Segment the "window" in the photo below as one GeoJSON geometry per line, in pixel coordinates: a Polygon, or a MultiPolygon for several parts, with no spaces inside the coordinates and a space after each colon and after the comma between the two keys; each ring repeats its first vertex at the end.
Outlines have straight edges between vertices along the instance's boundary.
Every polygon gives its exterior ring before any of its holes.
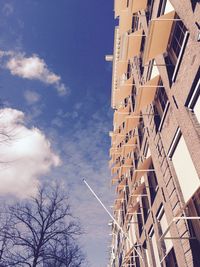
{"type": "Polygon", "coordinates": [[[132,252],[130,258],[131,256],[130,267],[134,266],[134,252],[132,252]]]}
{"type": "MultiPolygon", "coordinates": [[[[177,61],[178,57],[180,53],[184,38],[186,32],[186,28],[183,23],[182,21],[176,21],[174,24],[172,32],[173,39],[172,37],[169,50],[169,54],[171,59],[174,64],[175,65],[177,61]]],[[[175,18],[177,19],[180,17],[176,16],[175,18]]]]}
{"type": "Polygon", "coordinates": [[[154,110],[154,114],[155,114],[153,118],[154,119],[155,129],[155,130],[157,134],[160,125],[161,119],[161,117],[160,116],[156,105],[153,106],[154,110]]]}
{"type": "Polygon", "coordinates": [[[140,117],[139,121],[138,130],[139,140],[140,148],[141,148],[144,135],[144,130],[145,130],[144,126],[144,122],[142,117],[140,117]]]}
{"type": "MultiPolygon", "coordinates": [[[[141,56],[138,60],[139,60],[139,66],[140,74],[141,80],[143,75],[144,69],[144,67],[141,56]]],[[[145,39],[142,39],[142,41],[143,43],[145,39]]]]}
{"type": "Polygon", "coordinates": [[[155,61],[156,60],[152,60],[152,64],[151,71],[150,79],[152,79],[159,75],[159,71],[155,61]]]}
{"type": "Polygon", "coordinates": [[[144,146],[143,151],[144,158],[149,158],[147,157],[151,156],[150,148],[149,147],[148,140],[146,137],[144,146]]]}
{"type": "Polygon", "coordinates": [[[127,213],[127,207],[126,202],[124,199],[123,203],[122,207],[123,205],[122,217],[122,221],[123,225],[124,225],[126,213],[127,213]]]}
{"type": "Polygon", "coordinates": [[[149,203],[147,195],[146,189],[144,189],[142,195],[143,193],[142,199],[141,197],[142,202],[143,212],[144,219],[144,223],[146,223],[149,213],[149,203]]]}
{"type": "Polygon", "coordinates": [[[153,230],[150,236],[151,238],[151,243],[153,251],[153,256],[152,254],[153,258],[154,263],[155,261],[155,266],[157,267],[161,267],[159,255],[157,244],[155,234],[153,230]]]}
{"type": "Polygon", "coordinates": [[[146,19],[147,17],[147,22],[149,25],[152,15],[154,3],[154,0],[148,0],[147,5],[148,6],[147,10],[146,19]]]}
{"type": "MultiPolygon", "coordinates": [[[[155,171],[151,171],[147,173],[149,187],[151,200],[151,205],[153,204],[158,188],[158,184],[156,175],[155,171]]],[[[153,163],[149,168],[152,169],[154,169],[153,163]]]]}
{"type": "MultiPolygon", "coordinates": [[[[158,87],[155,98],[155,105],[154,103],[155,114],[154,119],[156,128],[156,132],[161,131],[161,129],[169,107],[169,103],[167,95],[164,87],[158,87]]],[[[163,86],[162,80],[160,80],[159,85],[159,86],[163,86]]]]}
{"type": "Polygon", "coordinates": [[[199,123],[200,123],[200,100],[199,93],[196,99],[196,101],[194,105],[193,110],[199,123]]]}
{"type": "MultiPolygon", "coordinates": [[[[200,220],[196,219],[194,220],[188,220],[188,224],[190,232],[190,236],[193,237],[195,237],[195,239],[191,239],[190,242],[191,244],[194,261],[197,264],[194,266],[198,266],[199,259],[200,243],[200,220]]],[[[193,217],[200,217],[200,190],[198,190],[198,191],[192,198],[189,202],[187,208],[188,206],[188,216],[193,217]]]]}
{"type": "MultiPolygon", "coordinates": [[[[162,87],[160,87],[157,92],[157,94],[156,98],[158,102],[159,110],[161,117],[163,113],[168,100],[168,98],[164,88],[162,87]]],[[[162,80],[159,84],[159,86],[163,86],[162,80]]]]}
{"type": "Polygon", "coordinates": [[[139,17],[134,15],[132,21],[132,28],[133,32],[138,30],[139,28],[139,17]]]}
{"type": "Polygon", "coordinates": [[[136,267],[140,267],[141,266],[139,258],[136,254],[136,251],[135,254],[135,264],[132,266],[136,267]]]}
{"type": "MultiPolygon", "coordinates": [[[[144,51],[145,44],[146,40],[146,36],[143,35],[145,35],[143,31],[143,34],[141,43],[141,47],[140,50],[142,54],[144,51]]],[[[144,71],[144,67],[142,70],[142,74],[144,71]]],[[[142,67],[142,64],[141,65],[142,67]]]]}
{"type": "Polygon", "coordinates": [[[175,254],[173,247],[165,259],[166,265],[166,267],[178,267],[178,266],[175,254]]]}
{"type": "Polygon", "coordinates": [[[127,6],[128,8],[130,4],[130,0],[127,0],[127,6]]]}
{"type": "Polygon", "coordinates": [[[188,202],[189,200],[197,190],[200,186],[200,180],[197,173],[193,163],[191,157],[184,139],[180,131],[180,129],[178,129],[176,133],[169,152],[168,154],[171,159],[173,163],[174,168],[176,172],[177,176],[183,196],[185,202],[188,202]]]}
{"type": "MultiPolygon", "coordinates": [[[[179,21],[174,21],[174,25],[173,23],[171,38],[168,45],[168,53],[167,57],[165,61],[166,64],[169,77],[170,84],[175,81],[176,76],[178,71],[183,54],[186,44],[189,34],[185,26],[181,20],[177,20],[179,21]]],[[[178,14],[177,16],[176,14],[175,19],[179,19],[178,14]]]]}
{"type": "MultiPolygon", "coordinates": [[[[134,85],[133,86],[131,98],[132,102],[131,100],[132,104],[132,109],[134,112],[135,108],[135,104],[136,92],[136,86],[134,85]]],[[[135,83],[133,80],[133,84],[135,83]]]]}
{"type": "Polygon", "coordinates": [[[135,169],[137,169],[139,158],[139,151],[137,147],[134,152],[133,159],[134,157],[134,165],[135,169]]]}
{"type": "Polygon", "coordinates": [[[200,77],[200,67],[199,69],[196,76],[194,81],[190,92],[188,98],[186,102],[186,106],[191,110],[193,111],[196,117],[198,122],[200,123],[200,77]]]}
{"type": "Polygon", "coordinates": [[[119,256],[119,266],[122,266],[123,255],[122,251],[119,256]]]}
{"type": "MultiPolygon", "coordinates": [[[[160,237],[164,234],[168,227],[168,224],[166,216],[164,212],[163,206],[161,206],[160,210],[157,216],[160,237]]],[[[163,257],[165,257],[169,252],[172,249],[173,245],[172,240],[170,239],[161,239],[161,248],[163,253],[163,257]]],[[[170,238],[171,236],[169,230],[166,236],[170,238]]]]}
{"type": "Polygon", "coordinates": [[[139,235],[141,236],[143,228],[143,223],[141,211],[141,210],[140,206],[137,211],[137,219],[138,225],[139,235]]]}
{"type": "Polygon", "coordinates": [[[147,247],[147,243],[145,242],[143,246],[145,256],[146,260],[146,265],[144,266],[150,267],[150,263],[149,254],[147,247]]]}
{"type": "Polygon", "coordinates": [[[159,6],[157,14],[157,17],[159,17],[164,14],[165,7],[166,3],[166,0],[160,0],[159,6]]]}
{"type": "Polygon", "coordinates": [[[174,10],[174,8],[169,0],[160,0],[159,6],[157,14],[157,17],[162,16],[160,15],[166,14],[174,10]]]}
{"type": "Polygon", "coordinates": [[[128,203],[129,199],[130,192],[127,179],[126,180],[125,190],[126,194],[126,203],[128,203]]]}
{"type": "Polygon", "coordinates": [[[130,62],[128,64],[127,74],[127,78],[128,80],[131,76],[132,68],[130,62]]]}
{"type": "Polygon", "coordinates": [[[136,242],[136,222],[137,220],[136,215],[134,215],[131,217],[130,224],[130,234],[131,232],[130,238],[133,244],[136,242]]]}
{"type": "Polygon", "coordinates": [[[200,3],[200,0],[190,0],[191,2],[192,7],[193,11],[195,10],[197,3],[200,3]]]}

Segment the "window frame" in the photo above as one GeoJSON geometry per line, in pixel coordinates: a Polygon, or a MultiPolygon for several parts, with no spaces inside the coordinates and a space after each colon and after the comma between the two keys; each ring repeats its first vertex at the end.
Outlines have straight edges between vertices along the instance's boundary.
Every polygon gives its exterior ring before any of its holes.
{"type": "MultiPolygon", "coordinates": [[[[172,28],[172,32],[171,37],[168,43],[167,53],[166,54],[165,59],[166,65],[170,65],[168,67],[166,66],[168,74],[170,85],[171,86],[176,80],[178,73],[182,60],[186,46],[189,36],[189,32],[185,26],[182,20],[178,21],[174,21],[172,28]],[[179,53],[177,57],[177,59],[172,45],[174,41],[174,38],[176,38],[175,32],[177,23],[182,23],[185,29],[185,33],[184,34],[182,43],[180,47],[179,53]]],[[[179,17],[180,16],[176,15],[175,19],[179,19],[179,17]]]]}
{"type": "Polygon", "coordinates": [[[149,242],[151,249],[151,258],[154,265],[157,266],[156,256],[158,256],[159,264],[160,266],[158,267],[161,267],[161,263],[160,256],[158,248],[158,246],[155,233],[154,228],[153,226],[152,226],[149,231],[150,242],[149,242]],[[152,239],[153,235],[155,239],[155,243],[157,252],[158,255],[155,255],[154,247],[152,239]]]}
{"type": "MultiPolygon", "coordinates": [[[[182,20],[178,21],[174,21],[174,23],[173,25],[171,39],[169,40],[167,52],[168,56],[170,59],[170,60],[174,66],[174,68],[171,80],[173,84],[175,82],[181,63],[186,46],[189,36],[189,32],[185,26],[182,20]],[[179,27],[181,30],[181,32],[184,26],[185,30],[185,31],[182,42],[179,48],[180,48],[178,55],[178,57],[176,54],[173,48],[173,43],[175,40],[176,38],[176,43],[178,43],[177,40],[176,33],[175,35],[176,27],[179,27]],[[178,26],[178,23],[182,23],[183,26],[182,27],[178,26]]],[[[178,19],[179,18],[178,15],[174,18],[178,19]]]]}
{"type": "MultiPolygon", "coordinates": [[[[173,166],[177,179],[178,184],[180,189],[180,192],[182,196],[184,202],[187,204],[199,189],[200,187],[200,185],[194,190],[195,187],[190,191],[190,198],[188,198],[188,195],[187,195],[184,187],[187,185],[180,181],[183,181],[182,177],[181,177],[178,175],[175,163],[173,161],[173,157],[179,143],[181,138],[183,138],[184,144],[184,145],[187,150],[186,152],[188,153],[187,155],[190,160],[190,164],[192,164],[193,170],[197,176],[195,179],[198,177],[199,178],[199,176],[191,156],[190,151],[189,151],[183,135],[180,129],[180,127],[178,127],[176,131],[172,142],[167,154],[168,158],[172,161],[173,166]],[[193,190],[195,191],[191,194],[192,190],[193,190]]],[[[193,182],[196,182],[194,179],[193,182]]],[[[200,179],[199,179],[199,183],[200,183],[200,179]]]]}
{"type": "Polygon", "coordinates": [[[194,109],[197,102],[200,97],[200,69],[199,67],[199,71],[198,71],[195,79],[190,92],[185,104],[186,107],[192,112],[193,112],[196,117],[196,118],[200,125],[200,120],[198,120],[198,118],[196,114],[194,109]]]}

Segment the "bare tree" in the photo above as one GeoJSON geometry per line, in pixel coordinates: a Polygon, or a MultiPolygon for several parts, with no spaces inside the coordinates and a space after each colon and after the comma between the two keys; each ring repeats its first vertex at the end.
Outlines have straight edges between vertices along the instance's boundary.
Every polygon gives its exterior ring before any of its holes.
{"type": "Polygon", "coordinates": [[[47,253],[45,253],[44,261],[43,266],[46,267],[80,267],[85,260],[85,258],[79,246],[73,242],[73,240],[64,235],[64,236],[58,239],[53,240],[50,244],[47,249],[47,253]]]}
{"type": "MultiPolygon", "coordinates": [[[[5,145],[9,146],[10,145],[19,138],[18,134],[20,134],[16,131],[16,127],[14,126],[7,125],[7,122],[4,121],[5,113],[4,115],[5,110],[3,105],[0,99],[0,148],[5,147],[5,145]]],[[[14,162],[12,161],[2,160],[1,158],[0,163],[1,164],[5,167],[5,164],[8,164],[14,162]]]]}
{"type": "Polygon", "coordinates": [[[0,267],[3,267],[7,265],[6,262],[6,258],[7,250],[8,252],[11,247],[11,244],[9,239],[8,237],[8,233],[11,228],[11,222],[10,217],[8,217],[4,209],[4,212],[1,212],[0,225],[0,267]]]}
{"type": "Polygon", "coordinates": [[[25,203],[19,203],[13,206],[10,206],[8,210],[9,216],[12,217],[12,222],[8,230],[4,229],[4,233],[12,246],[12,248],[5,252],[6,264],[1,266],[28,266],[33,267],[40,266],[44,266],[45,262],[56,260],[58,264],[55,266],[81,266],[78,261],[82,263],[84,258],[79,247],[76,243],[76,237],[82,233],[78,222],[72,216],[68,199],[65,194],[61,192],[60,188],[57,186],[53,189],[43,187],[38,190],[38,194],[25,203]]]}

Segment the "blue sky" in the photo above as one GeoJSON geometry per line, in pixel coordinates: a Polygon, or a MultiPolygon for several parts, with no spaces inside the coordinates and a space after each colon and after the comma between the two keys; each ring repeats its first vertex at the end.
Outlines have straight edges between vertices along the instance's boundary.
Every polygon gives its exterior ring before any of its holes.
{"type": "Polygon", "coordinates": [[[4,185],[0,187],[0,193],[21,196],[29,188],[31,194],[30,184],[34,186],[43,179],[49,180],[53,177],[63,182],[69,192],[71,201],[75,216],[79,217],[86,233],[82,238],[81,242],[88,256],[87,267],[104,267],[107,263],[109,240],[107,222],[110,220],[82,182],[82,177],[86,178],[89,183],[102,198],[108,206],[112,204],[112,189],[110,185],[110,173],[108,169],[108,160],[110,141],[108,133],[112,128],[112,112],[110,108],[111,66],[103,60],[106,54],[112,54],[113,35],[114,29],[113,8],[113,1],[105,0],[95,1],[91,0],[0,0],[1,9],[0,14],[0,98],[4,105],[4,116],[0,116],[0,120],[5,117],[7,125],[14,128],[19,135],[25,136],[26,141],[21,141],[13,145],[13,150],[6,147],[3,156],[8,155],[8,160],[17,158],[17,164],[8,167],[3,176],[10,178],[6,180],[0,175],[4,185]],[[13,188],[8,184],[12,180],[13,188]]]}

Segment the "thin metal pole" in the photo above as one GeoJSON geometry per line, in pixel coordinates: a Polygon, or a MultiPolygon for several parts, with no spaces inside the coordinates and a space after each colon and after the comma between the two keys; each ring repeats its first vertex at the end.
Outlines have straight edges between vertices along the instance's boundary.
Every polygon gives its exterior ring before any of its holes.
{"type": "Polygon", "coordinates": [[[104,209],[115,223],[119,229],[120,229],[123,234],[128,240],[133,247],[138,256],[141,258],[142,262],[144,262],[142,256],[137,250],[132,242],[129,238],[127,234],[126,234],[122,228],[113,216],[106,207],[100,199],[89,185],[84,178],[83,181],[88,188],[94,196],[99,202],[104,209]]]}
{"type": "Polygon", "coordinates": [[[171,18],[167,19],[153,18],[152,17],[151,21],[181,21],[181,19],[169,19],[171,18]]]}

